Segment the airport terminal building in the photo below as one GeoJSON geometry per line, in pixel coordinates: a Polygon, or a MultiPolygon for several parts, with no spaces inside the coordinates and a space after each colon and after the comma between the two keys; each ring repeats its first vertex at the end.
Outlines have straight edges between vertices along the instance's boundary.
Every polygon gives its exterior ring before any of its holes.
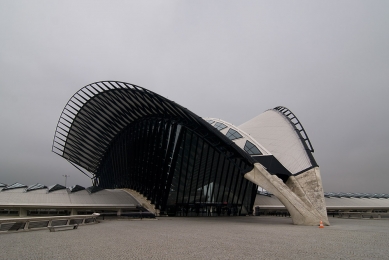
{"type": "Polygon", "coordinates": [[[185,216],[189,214],[196,215],[222,214],[226,211],[232,215],[244,215],[251,214],[259,185],[276,196],[289,211],[295,224],[317,225],[319,219],[328,224],[319,168],[312,154],[314,150],[302,124],[290,110],[281,106],[270,109],[238,127],[217,118],[202,118],[180,105],[146,89],[132,84],[114,81],[105,81],[90,84],[81,89],[70,98],[63,111],[58,122],[53,143],[53,151],[91,178],[95,187],[106,189],[124,188],[138,192],[150,201],[161,214],[185,216]]]}

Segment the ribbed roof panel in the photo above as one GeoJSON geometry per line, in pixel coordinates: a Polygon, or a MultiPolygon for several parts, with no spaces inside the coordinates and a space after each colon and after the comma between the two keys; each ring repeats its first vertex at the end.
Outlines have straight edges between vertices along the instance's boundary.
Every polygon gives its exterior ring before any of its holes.
{"type": "MultiPolygon", "coordinates": [[[[296,124],[291,121],[285,114],[276,109],[272,109],[266,111],[263,113],[239,126],[239,128],[248,133],[278,159],[281,164],[293,174],[297,174],[302,172],[317,165],[311,153],[311,151],[307,146],[305,141],[299,133],[300,130],[296,128],[296,124]]],[[[300,126],[301,124],[297,121],[300,126]]]]}
{"type": "Polygon", "coordinates": [[[31,185],[28,187],[27,187],[25,191],[27,192],[30,191],[34,190],[43,189],[47,188],[48,187],[42,184],[38,183],[37,184],[31,185]]]}

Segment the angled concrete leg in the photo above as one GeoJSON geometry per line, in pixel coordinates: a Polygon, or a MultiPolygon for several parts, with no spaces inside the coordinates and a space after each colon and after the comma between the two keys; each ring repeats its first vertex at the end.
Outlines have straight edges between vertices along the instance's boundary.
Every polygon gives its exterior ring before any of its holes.
{"type": "Polygon", "coordinates": [[[319,166],[311,169],[296,176],[290,176],[288,180],[285,184],[290,188],[292,192],[296,194],[304,203],[311,206],[323,217],[322,221],[328,220],[325,201],[324,197],[324,193],[322,185],[319,166]]]}
{"type": "MultiPolygon", "coordinates": [[[[261,164],[256,163],[253,170],[245,174],[244,177],[249,180],[264,188],[268,191],[276,196],[285,206],[291,215],[293,223],[300,225],[319,225],[322,219],[324,225],[329,225],[329,223],[326,211],[321,185],[321,179],[313,178],[311,178],[312,172],[295,180],[294,178],[289,184],[292,188],[292,189],[285,184],[276,176],[270,174],[261,164]],[[316,204],[315,198],[320,197],[319,204],[316,204]],[[309,184],[313,186],[306,186],[309,184]]],[[[320,173],[317,168],[317,172],[314,172],[315,176],[317,173],[320,178],[320,173]]]]}

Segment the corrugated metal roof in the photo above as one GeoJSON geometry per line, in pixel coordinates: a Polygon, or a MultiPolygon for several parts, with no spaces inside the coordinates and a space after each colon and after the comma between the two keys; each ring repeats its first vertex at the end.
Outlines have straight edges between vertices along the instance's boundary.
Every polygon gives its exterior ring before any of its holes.
{"type": "Polygon", "coordinates": [[[9,185],[8,185],[4,188],[1,190],[3,191],[15,189],[21,188],[25,188],[28,186],[17,182],[16,183],[9,185]]]}
{"type": "Polygon", "coordinates": [[[68,188],[70,192],[77,192],[83,190],[85,190],[85,187],[78,185],[74,185],[68,188]]]}
{"type": "Polygon", "coordinates": [[[327,192],[326,192],[325,191],[324,196],[328,198],[334,197],[341,198],[385,198],[385,199],[389,198],[389,194],[380,194],[362,193],[345,193],[339,192],[341,193],[327,192]]]}
{"type": "Polygon", "coordinates": [[[38,183],[37,184],[31,185],[24,190],[27,192],[34,190],[43,189],[47,188],[48,187],[42,184],[38,183]]]}
{"type": "Polygon", "coordinates": [[[91,206],[119,206],[130,207],[139,205],[139,202],[132,196],[124,190],[116,189],[101,189],[97,192],[93,193],[88,192],[86,189],[80,190],[76,192],[69,192],[65,189],[61,189],[50,192],[46,189],[38,189],[32,190],[27,193],[26,194],[25,189],[15,189],[11,192],[0,192],[0,206],[42,206],[72,207],[91,206]]]}
{"type": "Polygon", "coordinates": [[[48,187],[48,192],[52,192],[58,190],[66,189],[66,187],[62,185],[58,184],[53,185],[48,187]]]}
{"type": "MultiPolygon", "coordinates": [[[[349,197],[351,198],[345,197],[325,197],[325,200],[327,209],[340,209],[338,210],[347,209],[389,209],[389,199],[385,198],[361,198],[349,197]]],[[[253,206],[258,206],[265,209],[268,208],[270,209],[275,208],[284,208],[283,204],[273,195],[268,196],[262,195],[257,195],[253,206]]]]}

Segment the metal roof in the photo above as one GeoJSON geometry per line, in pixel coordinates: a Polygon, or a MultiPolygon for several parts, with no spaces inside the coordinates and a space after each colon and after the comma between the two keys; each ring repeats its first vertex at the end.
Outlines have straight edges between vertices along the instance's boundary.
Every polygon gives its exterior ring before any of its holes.
{"type": "MultiPolygon", "coordinates": [[[[336,197],[334,196],[328,197],[328,192],[325,196],[325,201],[327,210],[359,210],[380,209],[389,210],[389,199],[386,197],[374,198],[374,194],[370,194],[370,198],[349,196],[351,197],[336,197]]],[[[255,201],[254,206],[258,206],[263,209],[285,209],[285,206],[273,195],[257,194],[255,201]]],[[[341,192],[342,196],[347,193],[342,193],[341,192]]]]}
{"type": "Polygon", "coordinates": [[[85,189],[90,193],[95,193],[104,189],[96,186],[91,186],[85,189]]]}
{"type": "Polygon", "coordinates": [[[367,198],[387,199],[389,199],[389,194],[380,194],[362,193],[346,193],[338,192],[340,193],[329,192],[325,192],[324,195],[327,198],[367,198]]]}
{"type": "Polygon", "coordinates": [[[85,190],[85,187],[79,185],[75,185],[73,186],[72,186],[68,188],[70,192],[73,192],[71,193],[83,190],[85,190]]]}
{"type": "Polygon", "coordinates": [[[53,185],[48,187],[48,192],[52,192],[58,190],[66,189],[66,187],[62,185],[58,184],[53,185]]]}
{"type": "Polygon", "coordinates": [[[44,189],[48,187],[42,184],[38,183],[37,184],[31,185],[25,189],[25,192],[29,192],[30,191],[40,189],[44,189]]]}
{"type": "Polygon", "coordinates": [[[4,192],[10,190],[14,190],[11,192],[15,193],[26,192],[30,192],[38,190],[44,190],[44,193],[49,193],[61,190],[67,190],[71,193],[72,193],[83,190],[87,190],[88,193],[95,193],[103,190],[105,189],[93,186],[86,188],[82,186],[78,185],[74,185],[70,187],[66,188],[65,186],[58,184],[52,185],[48,187],[48,186],[39,183],[28,186],[23,184],[18,183],[14,183],[14,184],[7,186],[2,186],[6,188],[0,189],[0,192],[4,192]],[[20,188],[24,188],[23,190],[20,188]]]}
{"type": "Polygon", "coordinates": [[[109,207],[135,207],[140,204],[135,198],[124,190],[116,189],[100,189],[99,192],[91,193],[84,189],[77,192],[68,192],[65,188],[48,193],[46,189],[36,189],[28,192],[24,192],[24,189],[19,189],[14,192],[0,192],[0,207],[46,207],[92,207],[96,206],[109,207]]]}
{"type": "Polygon", "coordinates": [[[14,189],[22,188],[26,188],[28,186],[17,182],[11,185],[8,185],[4,188],[1,190],[4,191],[14,189]]]}
{"type": "Polygon", "coordinates": [[[202,134],[211,144],[215,144],[218,149],[227,150],[231,156],[240,157],[253,167],[255,161],[226,137],[194,113],[170,100],[139,86],[127,83],[115,81],[103,81],[90,84],[81,89],[71,97],[60,116],[55,133],[52,150],[67,160],[89,177],[93,177],[100,165],[112,141],[123,129],[136,120],[147,117],[161,117],[174,119],[202,134]]]}

